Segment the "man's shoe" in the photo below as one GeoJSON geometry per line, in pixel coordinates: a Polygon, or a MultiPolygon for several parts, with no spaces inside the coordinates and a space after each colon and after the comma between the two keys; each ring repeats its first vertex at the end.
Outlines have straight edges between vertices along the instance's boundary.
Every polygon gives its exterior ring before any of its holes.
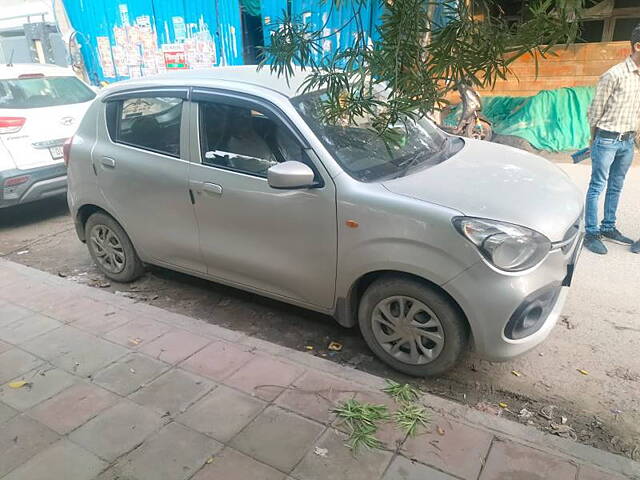
{"type": "Polygon", "coordinates": [[[608,253],[608,251],[601,239],[601,234],[586,234],[584,241],[584,247],[594,253],[598,254],[603,255],[608,253]]]}
{"type": "Polygon", "coordinates": [[[631,247],[631,252],[634,253],[640,253],[640,240],[636,241],[631,247]]]}
{"type": "Polygon", "coordinates": [[[602,230],[601,235],[607,240],[624,245],[632,245],[634,242],[634,240],[621,234],[619,230],[614,228],[613,230],[606,230],[608,231],[602,230]]]}

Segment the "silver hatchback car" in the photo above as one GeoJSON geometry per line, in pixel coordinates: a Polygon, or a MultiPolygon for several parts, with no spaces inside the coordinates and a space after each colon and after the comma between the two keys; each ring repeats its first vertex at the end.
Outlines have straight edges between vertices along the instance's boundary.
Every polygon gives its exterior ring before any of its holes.
{"type": "Polygon", "coordinates": [[[87,243],[91,255],[106,277],[125,283],[142,275],[145,264],[159,265],[332,315],[342,326],[358,326],[369,347],[383,361],[406,374],[418,376],[437,375],[452,367],[466,349],[473,348],[484,358],[502,361],[530,350],[549,335],[563,307],[581,243],[582,194],[563,172],[543,158],[508,147],[446,135],[426,118],[403,127],[401,140],[390,149],[370,129],[372,119],[363,117],[356,125],[327,124],[322,120],[323,91],[298,93],[305,74],[297,73],[289,83],[255,67],[228,67],[122,82],[102,92],[89,109],[73,139],[65,147],[69,180],[68,200],[80,240],[87,243]]]}

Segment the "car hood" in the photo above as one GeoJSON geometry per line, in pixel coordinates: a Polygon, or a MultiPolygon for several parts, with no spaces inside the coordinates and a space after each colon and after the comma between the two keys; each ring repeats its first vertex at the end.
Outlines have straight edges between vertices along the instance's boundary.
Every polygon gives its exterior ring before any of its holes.
{"type": "Polygon", "coordinates": [[[583,196],[577,187],[563,171],[548,160],[525,151],[493,143],[465,139],[465,146],[451,158],[433,167],[420,170],[403,177],[382,182],[384,186],[391,192],[455,209],[466,215],[503,221],[525,226],[544,234],[553,242],[562,240],[569,227],[574,224],[582,212],[583,196]]]}

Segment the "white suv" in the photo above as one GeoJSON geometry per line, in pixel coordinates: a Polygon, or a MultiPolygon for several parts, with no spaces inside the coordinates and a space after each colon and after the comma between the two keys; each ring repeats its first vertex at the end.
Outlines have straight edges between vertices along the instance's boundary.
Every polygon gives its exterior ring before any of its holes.
{"type": "Polygon", "coordinates": [[[52,65],[32,64],[0,65],[0,208],[62,194],[66,191],[66,168],[63,162],[63,144],[75,131],[86,110],[95,96],[94,90],[75,76],[72,70],[52,65]]]}

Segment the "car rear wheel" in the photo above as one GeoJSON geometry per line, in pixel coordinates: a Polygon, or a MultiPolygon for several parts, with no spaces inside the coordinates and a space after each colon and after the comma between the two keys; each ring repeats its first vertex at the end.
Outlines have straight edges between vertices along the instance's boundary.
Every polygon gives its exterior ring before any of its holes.
{"type": "Polygon", "coordinates": [[[395,369],[412,376],[438,376],[453,367],[466,347],[468,335],[465,321],[462,314],[443,293],[424,283],[403,276],[384,276],[373,282],[367,289],[361,299],[358,313],[361,332],[370,349],[383,361],[395,369]]]}
{"type": "Polygon", "coordinates": [[[109,278],[118,282],[131,282],[139,278],[144,272],[144,266],[137,254],[128,236],[122,227],[111,217],[103,213],[95,213],[88,218],[85,227],[85,236],[90,254],[96,264],[102,273],[109,278]]]}

